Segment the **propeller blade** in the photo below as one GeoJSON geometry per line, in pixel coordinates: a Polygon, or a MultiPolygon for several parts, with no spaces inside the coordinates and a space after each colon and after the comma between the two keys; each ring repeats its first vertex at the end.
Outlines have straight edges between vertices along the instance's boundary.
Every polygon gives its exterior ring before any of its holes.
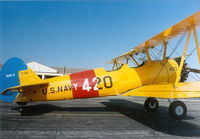
{"type": "Polygon", "coordinates": [[[186,68],[190,70],[190,72],[199,73],[200,73],[200,69],[188,68],[186,68]]]}

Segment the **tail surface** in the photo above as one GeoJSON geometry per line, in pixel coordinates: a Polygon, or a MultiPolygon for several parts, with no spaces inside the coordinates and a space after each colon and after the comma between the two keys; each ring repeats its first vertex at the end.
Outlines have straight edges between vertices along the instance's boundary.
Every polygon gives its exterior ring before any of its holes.
{"type": "MultiPolygon", "coordinates": [[[[0,72],[0,93],[4,91],[5,89],[17,86],[28,84],[28,83],[37,81],[42,80],[24,63],[21,59],[14,57],[7,60],[7,61],[3,66],[0,72]]],[[[7,91],[4,95],[0,94],[0,100],[8,102],[13,102],[18,94],[20,92],[18,91],[14,91],[16,92],[11,91],[7,91]]]]}

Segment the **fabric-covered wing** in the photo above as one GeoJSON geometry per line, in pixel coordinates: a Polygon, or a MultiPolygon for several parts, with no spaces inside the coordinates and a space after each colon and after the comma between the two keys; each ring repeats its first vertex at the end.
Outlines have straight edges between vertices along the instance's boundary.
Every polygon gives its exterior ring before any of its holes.
{"type": "Polygon", "coordinates": [[[179,83],[177,87],[175,89],[173,85],[174,84],[161,84],[149,85],[137,88],[133,90],[131,90],[123,94],[122,96],[135,96],[148,97],[165,98],[187,98],[200,97],[200,81],[196,82],[191,82],[179,83]]]}
{"type": "Polygon", "coordinates": [[[187,30],[191,25],[198,26],[200,25],[200,11],[198,11],[198,12],[190,16],[178,23],[162,32],[153,37],[139,45],[133,48],[134,49],[122,55],[117,57],[106,63],[106,64],[110,64],[115,62],[118,61],[122,61],[124,59],[129,57],[129,55],[133,55],[138,53],[144,51],[146,47],[151,48],[152,48],[159,45],[169,41],[170,40],[182,34],[187,31],[187,30]]]}

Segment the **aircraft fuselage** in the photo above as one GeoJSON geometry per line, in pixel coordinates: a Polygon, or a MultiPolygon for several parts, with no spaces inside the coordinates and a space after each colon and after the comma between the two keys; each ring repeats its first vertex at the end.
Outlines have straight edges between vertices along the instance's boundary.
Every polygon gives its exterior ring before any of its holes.
{"type": "Polygon", "coordinates": [[[132,89],[145,85],[157,83],[167,82],[169,83],[174,81],[176,77],[176,74],[178,67],[177,63],[173,60],[168,60],[165,65],[160,61],[151,61],[150,63],[146,62],[143,66],[132,68],[125,64],[117,70],[107,71],[103,68],[99,68],[85,71],[71,74],[53,78],[46,79],[49,83],[48,85],[34,86],[23,89],[21,94],[19,93],[14,102],[23,102],[40,101],[55,100],[70,99],[89,98],[93,97],[114,96],[120,94],[132,89]]]}

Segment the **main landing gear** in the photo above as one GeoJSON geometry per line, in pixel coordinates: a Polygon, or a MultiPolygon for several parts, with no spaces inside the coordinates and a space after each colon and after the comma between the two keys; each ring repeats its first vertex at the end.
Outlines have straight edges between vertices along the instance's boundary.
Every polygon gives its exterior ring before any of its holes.
{"type": "Polygon", "coordinates": [[[18,105],[20,105],[20,107],[18,107],[18,113],[19,111],[22,115],[24,111],[24,105],[28,104],[26,103],[28,102],[17,102],[18,105]]]}
{"type": "MultiPolygon", "coordinates": [[[[168,107],[169,113],[169,115],[174,119],[180,119],[184,118],[187,112],[187,108],[185,104],[183,102],[179,101],[175,101],[172,99],[168,100],[171,102],[169,108],[168,107]]],[[[156,98],[152,98],[150,97],[146,99],[144,105],[144,106],[146,110],[152,112],[156,112],[158,110],[159,104],[156,98]]]]}
{"type": "Polygon", "coordinates": [[[157,100],[158,99],[152,98],[147,98],[145,101],[144,105],[145,109],[151,112],[156,112],[158,110],[159,104],[157,100]]]}
{"type": "Polygon", "coordinates": [[[172,118],[176,119],[180,119],[184,118],[187,112],[187,107],[186,106],[183,102],[179,101],[174,101],[170,104],[169,109],[169,114],[172,118]]]}

